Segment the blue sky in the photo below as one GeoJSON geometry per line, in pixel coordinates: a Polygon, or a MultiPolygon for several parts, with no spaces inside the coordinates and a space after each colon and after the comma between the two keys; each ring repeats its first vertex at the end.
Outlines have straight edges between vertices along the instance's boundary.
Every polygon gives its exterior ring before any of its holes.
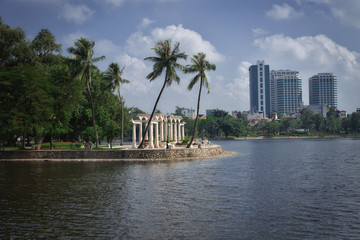
{"type": "MultiPolygon", "coordinates": [[[[122,92],[129,107],[135,106],[147,112],[151,111],[163,81],[163,76],[151,83],[144,77],[153,70],[151,63],[143,61],[145,57],[154,55],[151,49],[155,41],[169,39],[180,42],[180,49],[190,56],[200,51],[205,52],[209,61],[217,65],[217,70],[208,74],[210,85],[210,94],[203,92],[200,112],[204,114],[206,109],[217,108],[228,111],[237,110],[249,110],[249,94],[248,67],[258,60],[265,60],[272,70],[288,69],[299,71],[302,78],[304,104],[308,104],[308,78],[320,72],[332,72],[338,78],[338,104],[340,109],[353,113],[360,104],[360,44],[360,1],[355,0],[189,0],[29,0],[0,0],[0,15],[4,23],[14,27],[21,26],[31,41],[41,29],[47,28],[55,35],[57,42],[62,44],[64,54],[73,41],[81,37],[86,37],[95,42],[95,56],[105,55],[107,59],[97,65],[104,71],[111,62],[116,62],[125,67],[124,76],[132,83],[123,85],[122,92]]],[[[175,106],[191,108],[195,109],[198,89],[196,86],[190,93],[187,88],[191,75],[181,75],[181,85],[174,84],[164,91],[158,107],[164,113],[175,112],[175,106]]]]}

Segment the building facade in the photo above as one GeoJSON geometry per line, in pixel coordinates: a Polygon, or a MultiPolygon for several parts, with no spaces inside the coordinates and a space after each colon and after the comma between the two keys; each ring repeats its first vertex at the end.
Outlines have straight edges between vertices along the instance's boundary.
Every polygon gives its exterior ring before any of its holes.
{"type": "Polygon", "coordinates": [[[313,76],[309,78],[309,104],[312,105],[325,105],[337,109],[338,105],[337,100],[337,78],[331,73],[320,73],[318,74],[313,76]]]}
{"type": "Polygon", "coordinates": [[[206,109],[206,116],[208,116],[214,113],[216,109],[206,109]]]}
{"type": "Polygon", "coordinates": [[[196,116],[195,111],[194,109],[184,108],[179,108],[182,114],[186,117],[187,117],[191,119],[195,119],[196,116]]]}
{"type": "Polygon", "coordinates": [[[265,65],[265,61],[257,61],[257,65],[251,65],[249,68],[249,73],[250,95],[250,112],[264,112],[268,116],[270,116],[270,74],[269,65],[265,65]]]}
{"type": "Polygon", "coordinates": [[[270,74],[270,109],[271,113],[281,113],[286,115],[290,115],[294,113],[298,113],[303,105],[302,100],[302,80],[299,75],[299,71],[283,70],[272,70],[270,74]]]}

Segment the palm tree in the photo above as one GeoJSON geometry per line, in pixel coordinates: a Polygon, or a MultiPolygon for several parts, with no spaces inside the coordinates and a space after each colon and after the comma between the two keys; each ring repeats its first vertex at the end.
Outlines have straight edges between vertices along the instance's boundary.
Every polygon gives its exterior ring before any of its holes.
{"type": "Polygon", "coordinates": [[[192,137],[188,145],[187,146],[189,149],[193,141],[196,136],[197,131],[197,125],[199,113],[200,101],[201,93],[203,84],[207,89],[209,94],[210,90],[209,85],[209,83],[206,76],[205,71],[216,70],[216,65],[210,63],[205,59],[206,55],[205,53],[200,52],[196,55],[193,55],[193,58],[191,58],[192,65],[187,65],[186,69],[185,70],[186,73],[197,73],[195,77],[193,78],[188,86],[188,90],[192,90],[193,86],[200,80],[200,86],[199,90],[197,108],[197,112],[194,127],[194,132],[192,137]]]}
{"type": "Polygon", "coordinates": [[[118,64],[113,62],[113,63],[110,64],[108,69],[106,73],[106,77],[110,80],[112,81],[114,88],[118,91],[118,95],[121,103],[121,141],[120,145],[123,145],[123,141],[124,123],[124,103],[123,98],[120,93],[120,84],[125,83],[129,83],[130,81],[126,79],[122,78],[122,76],[123,72],[125,68],[124,66],[121,70],[118,65],[118,64]]]}
{"type": "Polygon", "coordinates": [[[144,59],[149,61],[154,62],[153,70],[147,77],[150,81],[150,82],[154,80],[161,75],[165,68],[165,79],[163,85],[156,101],[152,112],[145,130],[143,134],[142,140],[138,148],[142,148],[146,133],[152,120],[153,116],[155,112],[159,101],[165,87],[166,86],[170,86],[172,83],[174,81],[179,84],[180,80],[179,76],[177,74],[176,69],[183,70],[185,67],[178,63],[177,62],[178,59],[182,59],[186,60],[187,56],[184,52],[180,52],[179,45],[181,44],[178,42],[176,42],[173,49],[171,49],[171,40],[167,40],[161,41],[156,42],[155,48],[152,48],[157,56],[155,57],[148,57],[144,59]]]}
{"type": "Polygon", "coordinates": [[[87,89],[89,96],[91,106],[92,114],[92,120],[95,134],[96,138],[96,147],[100,146],[99,145],[99,140],[96,125],[93,101],[90,89],[91,77],[92,70],[96,67],[92,64],[98,61],[105,59],[105,56],[98,57],[94,57],[94,49],[95,42],[89,40],[85,38],[81,38],[73,42],[76,47],[71,47],[66,50],[73,55],[74,60],[78,63],[80,67],[78,72],[78,76],[80,80],[85,80],[87,89]]]}

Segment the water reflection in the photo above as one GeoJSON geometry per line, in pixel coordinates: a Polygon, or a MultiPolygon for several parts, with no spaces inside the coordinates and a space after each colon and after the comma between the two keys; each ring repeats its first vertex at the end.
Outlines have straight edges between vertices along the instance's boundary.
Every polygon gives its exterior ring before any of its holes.
{"type": "Polygon", "coordinates": [[[358,213],[360,209],[360,188],[359,139],[306,140],[292,139],[290,140],[266,140],[231,142],[219,142],[225,150],[237,151],[239,155],[223,158],[184,162],[137,164],[105,162],[0,162],[0,238],[34,238],[39,239],[43,238],[150,239],[333,239],[345,238],[354,239],[360,235],[360,223],[358,213]]]}

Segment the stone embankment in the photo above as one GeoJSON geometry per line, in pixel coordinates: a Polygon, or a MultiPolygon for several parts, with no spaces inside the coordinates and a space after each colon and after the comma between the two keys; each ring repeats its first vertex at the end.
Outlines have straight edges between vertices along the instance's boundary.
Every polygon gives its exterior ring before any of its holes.
{"type": "Polygon", "coordinates": [[[42,150],[36,151],[0,151],[0,161],[15,161],[22,160],[26,161],[30,160],[35,161],[46,161],[44,160],[53,161],[155,161],[178,160],[190,159],[209,158],[223,155],[224,153],[220,145],[213,145],[200,148],[191,148],[189,149],[185,148],[163,149],[133,149],[111,150],[69,150],[51,151],[47,150],[43,151],[42,150]]]}

